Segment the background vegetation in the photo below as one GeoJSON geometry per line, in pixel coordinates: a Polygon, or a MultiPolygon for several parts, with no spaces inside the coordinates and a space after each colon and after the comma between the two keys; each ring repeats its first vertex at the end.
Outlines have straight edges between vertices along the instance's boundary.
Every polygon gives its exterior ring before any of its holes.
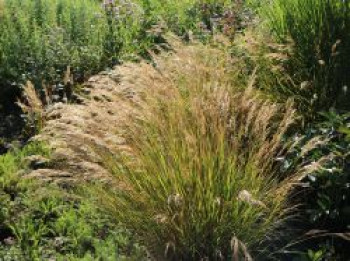
{"type": "Polygon", "coordinates": [[[147,53],[153,45],[165,42],[161,33],[170,30],[184,37],[189,37],[189,34],[200,34],[204,40],[215,30],[224,29],[229,33],[233,33],[233,25],[240,24],[240,19],[233,12],[234,8],[240,8],[241,4],[233,4],[229,1],[210,1],[203,3],[196,1],[171,1],[163,2],[151,0],[135,1],[112,1],[80,0],[75,1],[59,0],[1,0],[0,29],[0,91],[3,97],[8,97],[1,102],[4,103],[10,96],[18,95],[17,88],[28,80],[32,81],[37,88],[45,87],[60,89],[64,83],[64,75],[69,66],[74,82],[79,83],[94,73],[117,64],[126,59],[135,59],[139,55],[147,58],[147,53]]]}
{"type": "Polygon", "coordinates": [[[322,110],[328,110],[333,107],[344,109],[349,109],[349,95],[348,91],[349,79],[347,72],[349,71],[348,57],[350,48],[349,28],[350,24],[349,2],[345,1],[339,1],[335,0],[325,1],[313,0],[309,1],[301,0],[277,0],[268,5],[263,8],[262,12],[267,19],[267,26],[279,43],[292,46],[290,56],[284,67],[290,76],[291,83],[280,86],[277,90],[277,95],[281,95],[284,97],[292,97],[298,100],[298,104],[300,104],[300,110],[307,111],[314,114],[322,110]]]}

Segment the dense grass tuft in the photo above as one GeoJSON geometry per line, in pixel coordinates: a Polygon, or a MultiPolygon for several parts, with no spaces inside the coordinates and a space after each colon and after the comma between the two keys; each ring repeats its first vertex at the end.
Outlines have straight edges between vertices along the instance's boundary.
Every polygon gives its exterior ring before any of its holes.
{"type": "Polygon", "coordinates": [[[158,64],[163,76],[154,83],[150,74],[149,90],[150,94],[146,91],[144,101],[139,104],[139,111],[125,127],[126,143],[129,147],[127,154],[105,155],[105,163],[110,169],[118,186],[109,190],[98,190],[99,204],[114,215],[116,219],[134,231],[142,242],[157,260],[218,260],[250,258],[252,256],[264,256],[265,244],[272,231],[281,225],[291,206],[287,206],[287,196],[294,182],[303,176],[303,169],[292,169],[290,176],[283,176],[281,172],[281,163],[276,159],[289,149],[283,145],[283,136],[293,122],[294,112],[290,106],[282,107],[261,100],[255,95],[251,85],[246,91],[236,93],[220,83],[224,82],[225,67],[217,68],[215,62],[217,58],[204,51],[205,55],[194,52],[192,48],[186,47],[192,52],[181,50],[176,58],[168,59],[168,63],[158,64]]]}

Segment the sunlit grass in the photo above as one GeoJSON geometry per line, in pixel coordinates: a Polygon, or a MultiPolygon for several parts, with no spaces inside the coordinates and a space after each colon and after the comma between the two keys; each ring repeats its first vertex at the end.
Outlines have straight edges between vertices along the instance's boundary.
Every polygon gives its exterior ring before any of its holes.
{"type": "Polygon", "coordinates": [[[281,172],[281,163],[276,160],[289,150],[282,138],[294,120],[294,112],[290,105],[284,107],[261,100],[255,93],[251,84],[243,92],[233,86],[231,77],[225,78],[226,72],[223,62],[219,68],[216,62],[221,51],[212,52],[202,48],[202,54],[195,52],[196,48],[180,46],[177,54],[158,64],[161,75],[154,83],[152,71],[145,70],[143,75],[146,88],[142,102],[137,105],[138,111],[124,127],[126,144],[129,148],[126,153],[104,154],[104,164],[110,169],[117,187],[97,189],[98,204],[134,232],[156,259],[177,260],[198,260],[207,258],[211,260],[230,259],[238,260],[252,256],[263,256],[268,238],[273,238],[273,231],[282,224],[292,206],[287,204],[287,198],[291,188],[305,173],[303,168],[294,167],[288,176],[283,176],[281,172]]]}

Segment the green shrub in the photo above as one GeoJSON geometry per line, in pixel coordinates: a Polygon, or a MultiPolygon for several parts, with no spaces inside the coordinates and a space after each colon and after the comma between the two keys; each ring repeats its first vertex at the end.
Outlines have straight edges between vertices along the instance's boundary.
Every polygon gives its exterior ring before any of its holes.
{"type": "Polygon", "coordinates": [[[106,24],[99,5],[96,1],[82,0],[77,1],[55,0],[44,1],[40,0],[27,0],[23,1],[15,0],[4,0],[4,10],[0,20],[0,34],[1,70],[0,77],[3,88],[21,83],[25,80],[30,80],[39,86],[44,79],[51,84],[61,80],[68,66],[72,66],[75,77],[82,77],[101,68],[100,63],[104,53],[103,44],[105,38],[106,24]]]}
{"type": "Polygon", "coordinates": [[[300,110],[305,114],[310,113],[314,116],[317,116],[317,111],[323,110],[327,110],[332,107],[345,108],[349,108],[349,95],[348,88],[350,81],[348,72],[350,68],[348,61],[350,57],[350,5],[349,1],[329,0],[322,1],[318,0],[274,0],[263,5],[263,12],[266,16],[268,21],[267,25],[279,42],[291,46],[291,53],[286,65],[284,66],[291,78],[289,78],[292,84],[282,84],[276,89],[278,94],[284,97],[289,96],[294,98],[298,101],[300,110]]]}
{"type": "Polygon", "coordinates": [[[242,5],[240,1],[222,0],[216,1],[210,0],[200,1],[196,0],[186,1],[169,1],[148,0],[140,1],[137,2],[141,2],[145,10],[149,10],[149,12],[161,19],[170,30],[175,33],[182,36],[189,33],[190,30],[195,35],[199,35],[212,34],[215,30],[219,31],[226,21],[232,28],[240,22],[236,20],[240,14],[239,13],[242,9],[242,5]]]}
{"type": "Polygon", "coordinates": [[[98,1],[92,0],[79,0],[75,1],[61,0],[2,0],[3,9],[0,18],[0,72],[1,92],[10,95],[14,88],[30,79],[38,88],[44,82],[48,85],[61,83],[68,65],[75,81],[83,81],[88,76],[105,68],[116,64],[121,57],[122,49],[125,53],[132,50],[142,54],[149,46],[148,39],[142,39],[142,45],[137,43],[136,48],[130,48],[135,44],[134,40],[138,37],[141,29],[145,30],[142,26],[142,18],[133,8],[134,13],[121,13],[119,17],[115,17],[116,13],[112,13],[98,1]]]}

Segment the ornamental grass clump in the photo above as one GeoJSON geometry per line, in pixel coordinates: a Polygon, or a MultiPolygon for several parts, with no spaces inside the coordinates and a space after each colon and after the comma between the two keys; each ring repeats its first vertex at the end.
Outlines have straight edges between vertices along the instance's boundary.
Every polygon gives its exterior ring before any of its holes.
{"type": "Polygon", "coordinates": [[[321,110],[326,110],[332,107],[347,109],[349,108],[349,93],[348,88],[350,81],[348,72],[350,68],[349,60],[350,56],[350,1],[328,0],[275,0],[265,4],[262,8],[268,22],[267,24],[279,43],[291,45],[292,48],[286,68],[289,75],[291,76],[293,84],[288,86],[281,87],[276,91],[283,96],[293,96],[298,102],[302,111],[313,114],[321,110]]]}
{"type": "Polygon", "coordinates": [[[150,67],[142,74],[144,90],[134,107],[134,111],[123,127],[126,148],[122,152],[115,154],[103,152],[103,163],[111,170],[113,181],[109,189],[105,187],[96,190],[100,206],[108,211],[135,233],[141,243],[145,245],[155,260],[247,260],[265,256],[267,241],[272,239],[293,206],[287,205],[287,197],[294,184],[300,180],[307,170],[307,166],[299,169],[290,167],[289,175],[281,175],[281,162],[277,160],[288,151],[288,145],[283,145],[283,137],[293,122],[294,112],[290,105],[285,107],[264,101],[257,97],[251,84],[245,91],[233,91],[223,60],[218,59],[220,51],[210,52],[206,47],[196,52],[196,48],[180,47],[177,54],[170,58],[157,60],[158,70],[162,73],[156,74],[150,67]]]}

